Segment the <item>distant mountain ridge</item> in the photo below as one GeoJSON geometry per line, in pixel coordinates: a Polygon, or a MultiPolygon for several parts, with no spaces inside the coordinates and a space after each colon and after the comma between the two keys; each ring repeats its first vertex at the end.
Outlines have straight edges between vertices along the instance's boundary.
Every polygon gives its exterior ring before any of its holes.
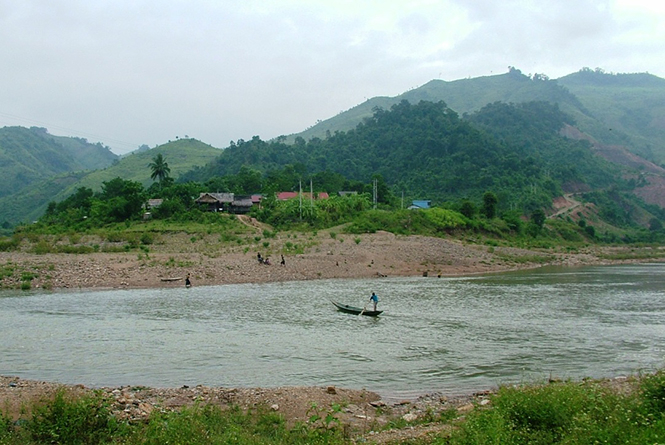
{"type": "Polygon", "coordinates": [[[609,74],[599,70],[584,69],[556,80],[540,75],[526,76],[519,70],[511,67],[508,73],[453,81],[433,80],[419,87],[394,97],[375,97],[329,119],[322,121],[300,133],[289,135],[286,140],[292,142],[299,138],[307,140],[314,138],[323,138],[338,131],[346,131],[353,128],[365,118],[371,117],[375,108],[387,109],[405,99],[413,104],[422,100],[435,102],[444,101],[448,107],[462,115],[476,111],[492,102],[519,103],[534,101],[545,101],[558,104],[561,110],[571,115],[576,121],[578,128],[604,144],[624,145],[631,151],[659,164],[665,163],[665,80],[647,73],[627,74],[609,74]]]}
{"type": "Polygon", "coordinates": [[[99,192],[103,182],[107,182],[117,177],[127,180],[138,181],[146,187],[153,182],[150,177],[151,171],[148,165],[157,154],[161,153],[171,169],[170,176],[174,178],[185,172],[214,160],[220,153],[220,149],[211,146],[195,139],[180,139],[151,149],[136,151],[115,160],[112,164],[100,169],[83,171],[70,171],[44,178],[36,182],[30,187],[25,187],[13,194],[0,198],[0,221],[8,221],[12,223],[35,220],[43,214],[49,202],[54,201],[61,201],[73,193],[80,187],[86,187],[99,192]],[[31,203],[27,207],[24,203],[31,203]]]}
{"type": "Polygon", "coordinates": [[[93,170],[108,167],[119,157],[100,143],[92,144],[84,139],[54,136],[49,134],[45,128],[3,127],[0,131],[0,197],[13,194],[28,186],[52,176],[64,173],[83,170],[93,170]]]}
{"type": "MultiPolygon", "coordinates": [[[[148,163],[161,151],[171,169],[171,176],[176,179],[182,175],[196,179],[197,175],[217,171],[221,174],[234,174],[243,165],[266,169],[300,162],[308,156],[308,149],[321,150],[318,159],[313,160],[309,168],[325,170],[340,153],[339,148],[346,144],[365,156],[371,156],[368,147],[392,146],[385,129],[373,139],[367,137],[361,142],[352,139],[361,133],[352,131],[365,119],[372,119],[377,109],[388,110],[404,101],[415,105],[422,101],[434,103],[444,102],[448,109],[466,120],[490,103],[525,104],[536,101],[552,103],[572,118],[567,137],[589,141],[596,153],[613,162],[643,171],[642,196],[648,201],[665,207],[656,197],[665,195],[665,182],[660,171],[665,157],[665,80],[649,74],[610,74],[597,70],[584,69],[556,80],[540,75],[526,76],[519,70],[511,67],[508,73],[453,81],[434,80],[395,97],[375,97],[297,134],[278,138],[279,143],[290,142],[289,147],[266,151],[269,144],[257,138],[221,150],[194,139],[183,139],[146,150],[138,150],[120,159],[101,143],[91,144],[84,139],[53,136],[44,128],[7,127],[0,129],[0,169],[7,168],[0,177],[0,220],[13,223],[35,219],[41,216],[49,201],[61,201],[81,186],[99,190],[103,182],[119,177],[140,182],[145,186],[150,184],[148,163]],[[316,140],[323,141],[339,132],[354,132],[320,147],[316,140]]],[[[376,159],[368,161],[358,158],[356,162],[348,161],[343,173],[349,177],[355,172],[364,179],[374,173],[382,173],[376,159]]],[[[432,175],[423,175],[401,185],[414,188],[431,181],[432,175]]],[[[389,150],[373,154],[388,159],[403,155],[389,150]]],[[[441,141],[423,140],[419,147],[440,147],[441,141]]],[[[409,163],[430,154],[407,155],[402,162],[409,163]]],[[[490,187],[491,177],[488,170],[480,173],[490,187]]],[[[586,175],[592,175],[595,167],[589,163],[586,175]]],[[[466,180],[468,173],[461,172],[459,180],[466,180]]],[[[433,174],[439,170],[433,164],[433,174]]]]}

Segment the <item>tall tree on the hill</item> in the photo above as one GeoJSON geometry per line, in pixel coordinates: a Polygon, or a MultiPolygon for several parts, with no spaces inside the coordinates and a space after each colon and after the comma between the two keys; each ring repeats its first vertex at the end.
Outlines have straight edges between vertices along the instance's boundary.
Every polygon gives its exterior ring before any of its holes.
{"type": "Polygon", "coordinates": [[[153,158],[152,162],[148,165],[152,172],[150,178],[154,180],[157,179],[160,184],[169,178],[170,170],[168,164],[161,153],[153,158]]]}
{"type": "Polygon", "coordinates": [[[491,219],[495,217],[497,212],[498,199],[496,195],[492,192],[484,192],[483,199],[482,212],[486,218],[491,219]]]}

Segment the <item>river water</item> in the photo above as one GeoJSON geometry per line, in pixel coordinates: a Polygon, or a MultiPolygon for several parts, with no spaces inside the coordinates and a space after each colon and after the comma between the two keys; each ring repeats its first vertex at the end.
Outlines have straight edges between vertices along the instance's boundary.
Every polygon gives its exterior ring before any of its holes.
{"type": "Polygon", "coordinates": [[[140,385],[166,387],[203,385],[230,387],[328,385],[377,391],[385,396],[406,396],[432,391],[456,395],[512,383],[541,381],[548,378],[611,377],[661,368],[665,357],[665,264],[645,264],[566,269],[556,268],[455,278],[384,278],[368,280],[329,280],[184,288],[58,292],[4,292],[0,294],[0,375],[96,386],[140,385]],[[384,314],[377,318],[338,313],[330,300],[362,307],[373,290],[378,294],[384,314]]]}

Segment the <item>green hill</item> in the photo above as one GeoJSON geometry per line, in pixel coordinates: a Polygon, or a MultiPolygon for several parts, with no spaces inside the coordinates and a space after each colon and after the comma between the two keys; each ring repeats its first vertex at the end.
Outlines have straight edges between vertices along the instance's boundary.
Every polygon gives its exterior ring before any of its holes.
{"type": "Polygon", "coordinates": [[[48,133],[46,129],[34,127],[30,128],[18,127],[2,127],[0,131],[0,197],[6,196],[16,193],[24,188],[55,175],[70,172],[103,168],[112,164],[118,157],[102,144],[90,144],[84,139],[53,136],[48,133]]]}
{"type": "Polygon", "coordinates": [[[583,131],[593,136],[600,141],[607,144],[624,145],[636,154],[660,164],[665,163],[665,80],[647,73],[629,74],[611,74],[585,69],[558,79],[558,83],[565,87],[580,100],[591,113],[585,116],[572,112],[578,122],[578,127],[583,131]]]}
{"type": "Polygon", "coordinates": [[[151,171],[148,165],[157,154],[161,153],[168,164],[171,171],[169,175],[175,179],[182,173],[212,161],[220,154],[220,150],[194,139],[181,139],[145,151],[135,152],[119,159],[114,164],[99,170],[83,172],[61,174],[47,178],[10,196],[0,198],[0,221],[7,221],[13,223],[35,220],[43,214],[49,202],[54,201],[61,201],[74,192],[78,187],[86,187],[96,191],[101,190],[102,183],[109,181],[117,177],[142,183],[146,187],[152,183],[150,177],[151,171]]]}
{"type": "Polygon", "coordinates": [[[331,118],[323,121],[304,131],[287,137],[287,142],[293,142],[299,137],[304,139],[323,138],[338,131],[346,131],[352,129],[365,118],[371,117],[375,108],[387,109],[405,99],[413,104],[423,100],[435,102],[444,101],[450,108],[463,115],[477,111],[486,105],[494,102],[519,103],[534,101],[545,101],[558,104],[560,109],[573,117],[579,129],[604,144],[625,145],[631,151],[657,163],[665,163],[665,80],[649,74],[609,74],[584,69],[579,72],[554,80],[542,75],[527,76],[513,67],[507,74],[449,81],[433,80],[420,87],[394,97],[375,97],[331,118]]]}
{"type": "Polygon", "coordinates": [[[434,205],[458,205],[466,199],[479,206],[488,190],[497,196],[500,211],[518,215],[528,215],[537,210],[555,213],[553,202],[564,194],[573,193],[590,206],[584,216],[614,227],[647,227],[651,220],[665,217],[663,209],[640,201],[638,190],[648,184],[645,172],[665,178],[661,169],[633,155],[629,162],[609,161],[609,157],[620,158],[620,152],[601,152],[596,145],[583,137],[575,138],[564,136],[573,132],[575,120],[557,105],[546,101],[515,103],[494,102],[462,118],[444,103],[420,101],[416,104],[404,100],[388,109],[375,109],[374,114],[349,131],[338,131],[324,138],[298,139],[290,145],[281,138],[266,142],[257,137],[230,146],[213,162],[182,175],[181,179],[201,182],[230,175],[252,176],[252,171],[260,173],[268,185],[283,172],[291,172],[292,185],[280,183],[279,188],[297,190],[299,180],[312,178],[314,189],[335,193],[340,190],[359,190],[355,188],[323,187],[316,181],[340,175],[348,181],[336,183],[340,187],[368,184],[378,174],[394,196],[405,196],[407,204],[412,199],[430,199],[434,205]]]}
{"type": "Polygon", "coordinates": [[[288,165],[303,164],[309,173],[328,171],[340,174],[350,180],[369,182],[373,175],[380,174],[396,194],[404,192],[407,197],[429,199],[440,202],[468,198],[479,199],[488,189],[500,194],[505,204],[526,211],[550,206],[553,198],[572,188],[593,189],[621,185],[620,167],[612,165],[594,154],[589,143],[565,138],[558,132],[573,120],[550,102],[531,102],[520,104],[493,103],[463,119],[445,104],[422,101],[416,104],[404,100],[387,110],[380,109],[350,131],[339,131],[324,139],[314,138],[306,142],[302,139],[291,145],[278,141],[265,142],[257,138],[227,148],[215,162],[186,174],[182,178],[203,182],[217,176],[236,174],[243,167],[269,172],[288,165]]]}
{"type": "Polygon", "coordinates": [[[146,188],[153,182],[150,177],[151,171],[148,166],[152,161],[154,157],[161,153],[170,167],[170,177],[177,179],[183,173],[199,166],[204,165],[220,155],[221,150],[195,139],[179,139],[148,150],[134,152],[122,158],[115,164],[104,169],[91,172],[74,185],[72,189],[64,192],[73,192],[76,187],[87,187],[96,191],[100,190],[103,182],[109,181],[117,177],[142,183],[146,188]]]}

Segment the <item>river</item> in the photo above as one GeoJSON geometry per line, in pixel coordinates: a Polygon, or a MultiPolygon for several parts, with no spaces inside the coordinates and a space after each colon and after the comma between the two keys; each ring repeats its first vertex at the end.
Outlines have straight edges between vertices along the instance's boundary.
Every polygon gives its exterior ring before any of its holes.
{"type": "Polygon", "coordinates": [[[406,396],[427,392],[458,394],[492,388],[502,384],[538,382],[550,378],[610,377],[660,369],[665,355],[665,264],[645,264],[578,268],[545,268],[536,270],[450,278],[423,277],[334,280],[181,288],[75,291],[66,292],[4,291],[0,295],[0,375],[15,375],[24,378],[99,386],[141,385],[163,387],[191,386],[256,387],[333,385],[356,389],[365,388],[385,395],[406,396]],[[377,318],[338,313],[330,300],[363,307],[372,291],[378,294],[384,314],[377,318]]]}

